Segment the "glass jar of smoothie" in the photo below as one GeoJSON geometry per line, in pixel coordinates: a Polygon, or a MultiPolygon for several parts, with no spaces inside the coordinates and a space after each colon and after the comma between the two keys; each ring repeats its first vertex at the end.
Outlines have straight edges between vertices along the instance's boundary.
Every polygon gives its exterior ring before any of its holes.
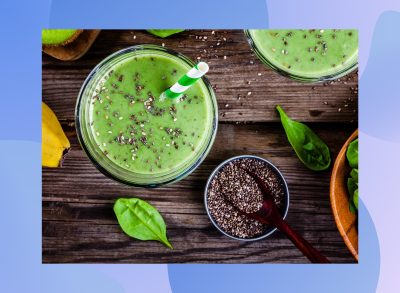
{"type": "Polygon", "coordinates": [[[216,97],[208,80],[204,77],[197,81],[179,100],[166,98],[163,102],[159,98],[160,94],[171,86],[194,66],[193,62],[183,55],[159,46],[149,45],[140,45],[121,50],[109,56],[94,68],[85,81],[79,93],[76,108],[76,126],[80,144],[96,167],[107,176],[128,185],[152,187],[177,181],[185,177],[198,167],[207,155],[213,143],[217,131],[218,117],[216,97]]]}
{"type": "Polygon", "coordinates": [[[258,57],[262,62],[283,75],[299,81],[308,82],[317,82],[337,79],[349,73],[358,67],[358,30],[336,30],[330,29],[322,30],[258,30],[254,29],[245,31],[249,44],[258,57]]]}

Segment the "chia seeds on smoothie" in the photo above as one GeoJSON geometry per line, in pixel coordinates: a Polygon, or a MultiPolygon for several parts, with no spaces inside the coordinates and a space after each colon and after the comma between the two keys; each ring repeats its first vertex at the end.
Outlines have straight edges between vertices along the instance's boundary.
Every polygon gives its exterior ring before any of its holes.
{"type": "Polygon", "coordinates": [[[173,99],[159,100],[159,96],[163,91],[176,82],[177,77],[187,72],[187,65],[175,58],[160,54],[144,53],[120,62],[109,71],[97,85],[90,102],[91,120],[89,124],[98,147],[108,159],[125,170],[140,174],[164,174],[183,167],[197,156],[208,137],[209,130],[212,126],[211,101],[208,96],[206,88],[201,82],[195,84],[180,98],[180,102],[173,99]]]}
{"type": "Polygon", "coordinates": [[[348,71],[355,67],[358,61],[358,30],[311,29],[309,30],[249,30],[248,32],[259,56],[272,67],[291,76],[314,79],[318,80],[323,77],[334,77],[348,71]]]}

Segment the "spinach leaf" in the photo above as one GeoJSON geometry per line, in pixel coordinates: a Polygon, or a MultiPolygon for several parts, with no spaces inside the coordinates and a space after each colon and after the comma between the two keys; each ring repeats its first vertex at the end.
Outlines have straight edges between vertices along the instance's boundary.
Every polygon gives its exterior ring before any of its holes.
{"type": "Polygon", "coordinates": [[[356,213],[357,211],[356,207],[355,206],[353,201],[351,199],[349,202],[349,209],[351,213],[356,213]]]}
{"type": "Polygon", "coordinates": [[[350,197],[352,197],[356,189],[358,189],[358,184],[357,180],[353,179],[355,178],[349,177],[347,180],[347,188],[350,195],[350,197]]]}
{"type": "Polygon", "coordinates": [[[346,157],[349,164],[352,169],[347,180],[347,187],[350,198],[350,211],[354,213],[358,208],[358,138],[357,138],[349,144],[349,145],[346,152],[346,157]]]}
{"type": "Polygon", "coordinates": [[[358,169],[354,168],[353,168],[350,173],[351,178],[355,179],[357,182],[358,184],[358,169]]]}
{"type": "Polygon", "coordinates": [[[183,29],[153,29],[151,30],[146,30],[150,33],[159,37],[164,38],[165,38],[171,35],[184,31],[183,29]]]}
{"type": "Polygon", "coordinates": [[[357,210],[358,208],[358,190],[357,188],[354,192],[352,199],[354,204],[357,210]]]}
{"type": "Polygon", "coordinates": [[[296,153],[299,159],[303,162],[305,166],[312,170],[317,171],[325,170],[330,166],[331,160],[330,152],[328,146],[307,126],[299,122],[290,119],[280,106],[277,106],[281,121],[289,141],[296,153]]]}
{"type": "Polygon", "coordinates": [[[164,221],[158,210],[148,203],[138,198],[119,198],[114,205],[114,211],[117,217],[119,224],[124,232],[131,237],[141,240],[156,240],[161,242],[168,247],[172,249],[172,246],[168,240],[166,234],[166,226],[164,221]]]}
{"type": "Polygon", "coordinates": [[[358,138],[356,139],[350,143],[346,152],[346,156],[349,163],[350,167],[354,168],[358,168],[358,138]]]}

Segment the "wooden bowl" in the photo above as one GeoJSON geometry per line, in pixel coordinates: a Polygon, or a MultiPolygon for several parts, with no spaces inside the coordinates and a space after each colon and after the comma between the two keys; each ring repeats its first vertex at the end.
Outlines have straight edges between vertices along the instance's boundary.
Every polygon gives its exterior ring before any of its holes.
{"type": "Polygon", "coordinates": [[[63,46],[43,46],[42,49],[45,53],[57,59],[65,61],[70,61],[78,59],[84,55],[89,49],[93,43],[96,39],[100,32],[100,30],[84,30],[75,40],[70,43],[63,46]]]}
{"type": "Polygon", "coordinates": [[[358,226],[357,215],[353,213],[349,210],[349,197],[347,189],[347,179],[349,175],[350,169],[347,162],[346,153],[349,143],[358,137],[358,130],[356,130],[347,140],[340,151],[336,159],[332,172],[330,186],[330,200],[333,213],[337,227],[346,245],[354,257],[358,262],[358,226]]]}

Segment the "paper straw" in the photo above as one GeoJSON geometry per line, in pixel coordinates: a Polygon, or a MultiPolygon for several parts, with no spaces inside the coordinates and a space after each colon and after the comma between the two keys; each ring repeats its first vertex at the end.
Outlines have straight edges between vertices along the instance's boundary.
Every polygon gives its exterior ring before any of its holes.
{"type": "Polygon", "coordinates": [[[204,62],[200,62],[192,68],[183,76],[171,87],[162,93],[159,100],[163,100],[166,98],[176,99],[179,103],[179,97],[181,97],[185,91],[186,91],[199,79],[208,72],[209,68],[208,64],[204,62]]]}

